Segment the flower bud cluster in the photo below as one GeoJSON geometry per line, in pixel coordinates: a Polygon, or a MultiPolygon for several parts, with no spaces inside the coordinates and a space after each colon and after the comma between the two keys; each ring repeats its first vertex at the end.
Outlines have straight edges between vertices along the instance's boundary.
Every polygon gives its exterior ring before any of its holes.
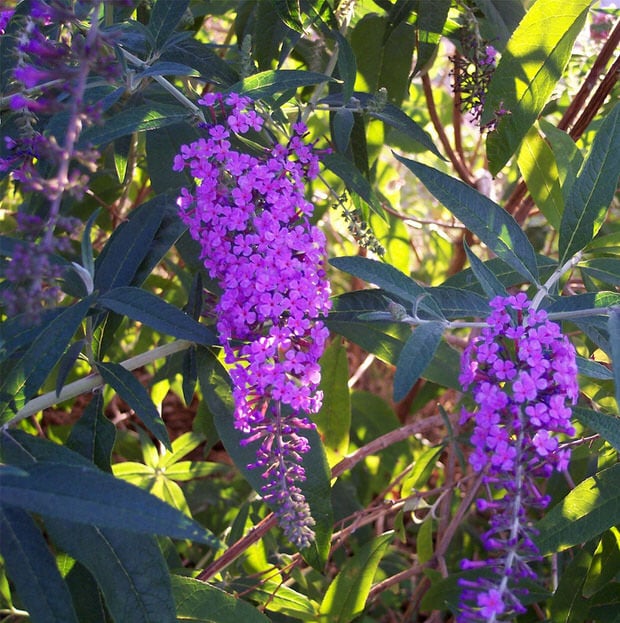
{"type": "Polygon", "coordinates": [[[218,316],[217,325],[227,361],[232,367],[235,427],[246,435],[244,443],[260,441],[256,461],[249,466],[261,470],[266,482],[261,494],[275,509],[287,538],[299,547],[306,547],[314,537],[309,507],[297,483],[306,478],[300,461],[310,445],[300,431],[314,427],[306,415],[317,412],[321,404],[319,360],[329,332],[319,318],[328,311],[330,290],[324,267],[325,241],[323,233],[309,221],[314,207],[305,197],[305,182],[318,174],[318,153],[302,139],[307,130],[303,123],[293,124],[293,134],[287,144],[261,145],[248,139],[260,140],[263,122],[249,98],[237,95],[208,94],[198,102],[207,107],[213,122],[207,125],[208,136],[182,147],[174,162],[174,170],[188,169],[197,186],[191,191],[184,187],[178,199],[179,212],[193,238],[200,242],[203,262],[211,277],[217,280],[223,292],[216,308],[218,316]],[[242,137],[247,145],[241,152],[242,137]]]}
{"type": "Polygon", "coordinates": [[[9,33],[5,36],[12,41],[16,60],[9,90],[9,106],[13,112],[11,120],[15,132],[4,137],[6,157],[0,158],[0,172],[7,172],[19,185],[21,193],[36,193],[45,200],[37,216],[17,214],[15,252],[2,272],[10,286],[4,301],[7,314],[25,313],[29,321],[36,321],[38,310],[54,302],[61,291],[56,285],[60,270],[50,255],[67,247],[69,242],[64,233],[72,233],[74,226],[66,227],[66,218],[61,215],[62,199],[68,195],[81,199],[99,154],[93,149],[78,147],[78,139],[84,127],[98,120],[98,108],[87,103],[88,77],[93,73],[108,79],[117,76],[119,69],[111,50],[111,42],[99,27],[99,11],[101,0],[95,1],[86,6],[58,0],[30,0],[28,14],[5,12],[0,13],[0,26],[9,33]],[[60,133],[50,132],[45,126],[50,117],[59,113],[67,114],[66,125],[60,133]],[[36,221],[37,232],[25,231],[23,225],[28,218],[36,221]]]}
{"type": "Polygon", "coordinates": [[[550,500],[538,488],[535,478],[548,478],[553,472],[566,470],[569,462],[569,450],[560,448],[559,435],[575,435],[571,421],[572,407],[578,399],[577,368],[574,348],[557,324],[549,320],[545,311],[536,311],[524,293],[514,296],[494,298],[490,304],[493,310],[481,335],[471,342],[463,354],[460,381],[465,390],[469,390],[476,406],[473,411],[463,410],[461,424],[473,420],[474,428],[471,440],[473,447],[469,460],[475,472],[482,473],[488,499],[477,500],[478,511],[490,511],[490,528],[480,537],[488,555],[488,561],[464,561],[463,568],[482,568],[492,571],[488,578],[484,573],[475,581],[463,581],[461,622],[513,620],[515,614],[524,611],[521,601],[523,590],[518,585],[520,580],[535,577],[528,564],[540,557],[533,540],[534,531],[528,520],[528,511],[545,509],[550,500]]]}

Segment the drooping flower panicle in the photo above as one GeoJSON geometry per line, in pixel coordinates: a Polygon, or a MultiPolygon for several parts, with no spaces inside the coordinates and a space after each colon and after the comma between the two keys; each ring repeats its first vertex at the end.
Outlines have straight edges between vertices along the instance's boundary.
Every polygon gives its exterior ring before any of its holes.
{"type": "Polygon", "coordinates": [[[557,324],[548,319],[546,312],[534,309],[524,293],[515,296],[497,297],[491,301],[492,311],[480,336],[471,342],[463,354],[460,381],[464,389],[470,391],[476,406],[472,411],[463,410],[461,424],[473,419],[472,450],[469,460],[475,472],[483,473],[488,499],[477,500],[478,511],[490,511],[490,527],[482,536],[482,543],[488,554],[488,560],[463,562],[463,568],[485,568],[491,572],[488,578],[484,573],[475,581],[463,581],[460,622],[492,622],[513,620],[515,614],[525,611],[521,601],[523,589],[518,586],[520,580],[535,577],[529,565],[540,557],[533,540],[534,531],[528,519],[528,510],[545,509],[550,500],[537,488],[536,479],[568,468],[569,450],[560,448],[559,435],[573,436],[575,431],[571,423],[572,406],[578,399],[577,369],[574,348],[557,324]]]}
{"type": "Polygon", "coordinates": [[[310,446],[300,431],[314,427],[306,415],[317,412],[321,405],[319,360],[329,332],[319,318],[328,311],[330,291],[324,268],[325,237],[310,221],[314,205],[305,198],[306,182],[318,174],[318,154],[303,138],[307,130],[303,123],[293,124],[293,134],[286,145],[276,144],[264,147],[254,143],[253,153],[238,151],[239,137],[262,131],[264,122],[249,98],[237,95],[209,94],[198,102],[207,107],[213,121],[207,127],[208,136],[182,147],[174,162],[174,170],[188,169],[196,183],[194,190],[182,189],[177,204],[192,237],[202,244],[201,258],[211,277],[217,280],[223,292],[216,307],[217,325],[227,363],[231,364],[236,427],[246,435],[245,443],[261,441],[252,468],[261,469],[266,482],[262,490],[263,498],[274,507],[287,537],[300,548],[308,545],[314,536],[309,508],[297,483],[306,477],[300,460],[310,446]]]}

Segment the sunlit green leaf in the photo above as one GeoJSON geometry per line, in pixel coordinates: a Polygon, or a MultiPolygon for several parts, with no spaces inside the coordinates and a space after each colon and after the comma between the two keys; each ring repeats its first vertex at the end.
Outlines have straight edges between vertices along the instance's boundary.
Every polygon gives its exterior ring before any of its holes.
{"type": "Polygon", "coordinates": [[[319,613],[329,618],[331,623],[349,623],[363,612],[368,594],[378,566],[387,547],[394,537],[393,532],[388,532],[364,544],[357,553],[345,561],[339,572],[329,586],[320,606],[319,613]]]}
{"type": "Polygon", "coordinates": [[[556,552],[593,539],[610,528],[620,523],[620,490],[617,485],[620,474],[620,464],[616,464],[581,482],[536,525],[540,533],[535,540],[542,554],[556,552]]]}
{"type": "Polygon", "coordinates": [[[575,39],[583,27],[592,0],[538,0],[531,7],[513,33],[504,50],[490,83],[486,98],[481,124],[489,123],[500,108],[508,112],[500,118],[496,131],[489,133],[487,141],[487,153],[491,174],[497,174],[512,155],[541,112],[560,77],[569,59],[575,39]]]}

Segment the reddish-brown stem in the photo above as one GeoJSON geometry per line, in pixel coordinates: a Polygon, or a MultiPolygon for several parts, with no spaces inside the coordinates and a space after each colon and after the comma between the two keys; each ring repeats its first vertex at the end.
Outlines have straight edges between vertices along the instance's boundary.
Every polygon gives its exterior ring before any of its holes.
{"type": "MultiPolygon", "coordinates": [[[[368,456],[377,453],[393,444],[419,433],[442,426],[444,422],[442,416],[432,416],[391,431],[367,444],[346,457],[332,468],[332,478],[340,476],[368,456]]],[[[246,535],[229,547],[221,556],[202,571],[196,578],[202,581],[207,581],[222,571],[242,554],[250,546],[262,538],[268,531],[276,526],[277,520],[273,513],[266,517],[249,531],[246,535]]]]}
{"type": "Polygon", "coordinates": [[[473,186],[475,181],[472,175],[465,166],[459,159],[452,148],[438,115],[432,90],[432,86],[428,74],[422,75],[422,83],[428,109],[431,120],[446,154],[460,178],[467,183],[473,186]]]}

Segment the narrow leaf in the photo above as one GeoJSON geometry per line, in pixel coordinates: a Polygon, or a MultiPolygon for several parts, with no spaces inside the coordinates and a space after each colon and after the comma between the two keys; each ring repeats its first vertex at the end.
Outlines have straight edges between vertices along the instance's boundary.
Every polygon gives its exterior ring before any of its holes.
{"type": "Polygon", "coordinates": [[[2,535],[0,542],[0,549],[8,575],[14,584],[18,594],[33,621],[37,623],[78,623],[69,590],[62,578],[47,544],[35,522],[27,513],[18,508],[0,506],[0,531],[2,535]]]}
{"type": "Polygon", "coordinates": [[[620,477],[620,464],[616,464],[583,481],[574,489],[537,524],[539,535],[534,539],[543,555],[563,550],[594,538],[620,523],[620,490],[617,485],[620,477]]]}
{"type": "Polygon", "coordinates": [[[299,70],[268,70],[253,75],[231,86],[227,91],[241,93],[255,99],[259,99],[267,97],[293,89],[333,81],[333,79],[326,75],[314,72],[299,70]]]}
{"type": "Polygon", "coordinates": [[[567,133],[541,118],[538,123],[551,147],[557,165],[559,180],[564,200],[568,197],[572,185],[578,174],[583,164],[583,157],[573,138],[567,133]]]}
{"type": "Polygon", "coordinates": [[[97,392],[93,396],[80,418],[73,426],[66,443],[68,448],[77,452],[86,458],[100,469],[107,472],[111,470],[110,464],[112,451],[116,435],[116,428],[112,422],[106,418],[103,411],[104,399],[102,392],[97,392]]]}
{"type": "Polygon", "coordinates": [[[512,217],[497,204],[468,185],[437,170],[417,162],[396,155],[397,159],[413,172],[433,195],[469,229],[475,234],[501,259],[533,284],[540,282],[534,249],[521,228],[512,217]]]}
{"type": "MultiPolygon", "coordinates": [[[[432,317],[441,317],[441,312],[426,290],[412,279],[389,264],[359,256],[349,257],[332,258],[329,263],[338,269],[346,272],[375,285],[394,295],[412,303],[418,312],[425,311],[432,317]]],[[[413,313],[413,309],[407,311],[413,313]]]]}
{"type": "Polygon", "coordinates": [[[195,320],[184,312],[157,296],[145,290],[135,287],[125,286],[110,290],[98,299],[98,304],[110,310],[140,322],[163,334],[205,345],[211,345],[217,342],[216,337],[210,329],[195,320]]]}
{"type": "MultiPolygon", "coordinates": [[[[614,377],[616,404],[618,409],[620,409],[620,310],[617,309],[610,314],[608,322],[608,327],[610,339],[610,344],[612,359],[612,368],[614,377]]],[[[620,451],[620,445],[616,448],[620,451]]]]}
{"type": "Polygon", "coordinates": [[[564,207],[564,201],[560,185],[559,174],[554,155],[551,149],[539,134],[537,129],[534,125],[524,138],[518,153],[517,163],[528,190],[537,207],[556,231],[559,229],[564,207]]]}
{"type": "Polygon", "coordinates": [[[593,430],[600,434],[602,438],[606,440],[620,452],[620,418],[613,415],[609,415],[596,411],[579,407],[575,407],[572,414],[581,422],[593,430]]]}
{"type": "Polygon", "coordinates": [[[81,241],[81,253],[82,265],[87,271],[93,280],[94,278],[94,262],[93,249],[91,239],[91,230],[100,212],[101,208],[97,208],[91,215],[85,225],[81,241]]]}
{"type": "Polygon", "coordinates": [[[150,201],[138,208],[129,219],[116,228],[95,262],[95,288],[104,293],[111,288],[129,285],[136,274],[138,268],[147,255],[162,222],[163,211],[154,207],[150,201]]]}
{"type": "Polygon", "coordinates": [[[5,472],[4,468],[0,466],[0,476],[2,484],[0,491],[0,502],[48,517],[73,521],[80,524],[125,530],[137,534],[157,534],[179,539],[190,539],[216,548],[220,545],[216,538],[196,523],[152,495],[111,475],[89,467],[54,463],[46,461],[23,466],[28,475],[21,476],[5,472]]]}
{"type": "Polygon", "coordinates": [[[451,3],[450,0],[423,0],[418,4],[417,17],[415,24],[417,36],[416,39],[416,64],[412,75],[429,68],[434,57],[440,41],[444,26],[447,20],[451,3]]]}
{"type": "Polygon", "coordinates": [[[525,15],[508,42],[491,80],[487,94],[481,123],[486,124],[492,120],[496,112],[503,109],[509,112],[500,118],[496,131],[490,132],[487,141],[487,152],[491,174],[496,175],[510,158],[545,106],[569,59],[575,39],[583,27],[592,0],[574,0],[568,3],[564,0],[537,0],[525,15]]]}
{"type": "Polygon", "coordinates": [[[58,398],[66,380],[82,350],[85,344],[85,340],[83,339],[75,342],[70,346],[61,358],[59,364],[56,383],[56,395],[58,398]]]}
{"type": "Polygon", "coordinates": [[[428,322],[415,328],[403,348],[398,359],[394,380],[394,400],[398,402],[404,398],[424,371],[432,359],[443,335],[444,325],[440,322],[428,322]]]}
{"type": "Polygon", "coordinates": [[[335,339],[325,351],[320,360],[321,370],[321,381],[319,389],[323,394],[323,400],[321,409],[313,418],[320,432],[330,465],[334,464],[343,458],[348,451],[351,416],[350,394],[348,386],[349,371],[346,351],[340,339],[335,339]]]}
{"type": "Polygon", "coordinates": [[[152,103],[135,106],[106,119],[103,125],[92,127],[83,132],[80,139],[81,144],[88,143],[98,147],[105,145],[117,139],[133,133],[152,130],[183,121],[189,116],[188,110],[181,106],[151,102],[152,103]]]}
{"type": "Polygon", "coordinates": [[[603,121],[595,137],[587,158],[569,193],[560,227],[559,248],[562,263],[591,242],[600,229],[617,187],[620,170],[618,166],[620,159],[620,105],[616,105],[612,111],[603,121]]]}
{"type": "Polygon", "coordinates": [[[79,524],[71,521],[47,518],[45,522],[47,530],[55,544],[86,567],[96,580],[104,596],[107,608],[115,622],[130,621],[134,623],[167,623],[175,620],[175,608],[168,567],[156,540],[153,536],[132,533],[119,529],[107,529],[79,524]]]}
{"type": "Polygon", "coordinates": [[[220,589],[203,582],[191,578],[172,575],[172,587],[177,611],[176,616],[179,623],[187,621],[194,623],[238,623],[242,621],[246,623],[269,623],[269,619],[261,612],[245,601],[220,589]]]}
{"type": "Polygon", "coordinates": [[[30,346],[20,357],[11,362],[11,366],[4,378],[0,380],[0,425],[11,419],[11,409],[16,411],[22,407],[28,399],[35,395],[63,354],[69,343],[88,311],[94,299],[92,296],[66,308],[47,325],[46,330],[39,333],[30,346]]]}
{"type": "Polygon", "coordinates": [[[463,243],[472,271],[479,282],[488,299],[492,299],[497,296],[506,296],[506,290],[503,285],[486,264],[479,259],[471,250],[465,239],[463,243]]]}
{"type": "Polygon", "coordinates": [[[130,371],[118,364],[110,362],[105,363],[99,362],[97,366],[98,371],[105,382],[111,386],[117,393],[134,411],[151,433],[169,449],[171,448],[168,432],[158,411],[146,390],[130,371]]]}
{"type": "Polygon", "coordinates": [[[320,614],[328,618],[331,623],[349,623],[363,612],[375,573],[386,549],[393,539],[393,532],[388,532],[364,544],[354,556],[346,560],[341,569],[329,586],[320,606],[320,614]]]}

